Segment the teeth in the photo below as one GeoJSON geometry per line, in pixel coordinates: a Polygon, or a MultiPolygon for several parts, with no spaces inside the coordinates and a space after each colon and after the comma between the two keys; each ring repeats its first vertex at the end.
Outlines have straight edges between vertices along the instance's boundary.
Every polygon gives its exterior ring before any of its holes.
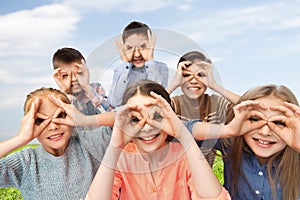
{"type": "Polygon", "coordinates": [[[196,88],[192,87],[188,89],[194,91],[196,90],[199,90],[199,88],[196,88]]]}
{"type": "Polygon", "coordinates": [[[156,135],[152,135],[152,136],[145,137],[141,137],[142,140],[144,140],[148,141],[156,137],[156,135]]]}
{"type": "Polygon", "coordinates": [[[259,143],[266,145],[270,144],[271,142],[264,141],[258,140],[259,143]]]}
{"type": "Polygon", "coordinates": [[[60,137],[62,135],[60,134],[52,136],[48,137],[51,139],[54,139],[60,137]]]}

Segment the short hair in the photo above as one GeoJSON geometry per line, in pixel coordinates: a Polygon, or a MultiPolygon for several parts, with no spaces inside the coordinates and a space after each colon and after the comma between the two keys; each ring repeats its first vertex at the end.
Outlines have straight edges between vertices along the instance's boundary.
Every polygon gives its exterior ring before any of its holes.
{"type": "Polygon", "coordinates": [[[194,62],[196,60],[204,61],[208,63],[212,64],[211,60],[207,58],[204,54],[198,51],[192,51],[188,52],[181,56],[177,64],[177,67],[179,63],[185,61],[189,61],[194,62]]]}
{"type": "Polygon", "coordinates": [[[125,42],[126,39],[130,36],[134,34],[140,34],[144,35],[148,38],[148,31],[149,29],[151,35],[151,30],[146,24],[136,21],[134,21],[130,23],[124,28],[122,35],[123,42],[125,42]]]}
{"type": "Polygon", "coordinates": [[[48,88],[42,87],[42,88],[35,90],[28,94],[25,101],[24,106],[24,114],[27,114],[30,109],[32,103],[36,97],[44,97],[48,98],[49,93],[50,94],[54,94],[53,95],[59,98],[65,103],[69,104],[71,103],[69,99],[64,93],[59,90],[52,88],[48,88]]]}
{"type": "Polygon", "coordinates": [[[54,69],[55,69],[59,68],[59,64],[62,63],[70,64],[70,63],[74,62],[78,62],[80,63],[82,59],[85,60],[84,56],[77,50],[73,48],[67,47],[63,47],[65,48],[58,49],[54,54],[52,60],[53,65],[54,69]]]}

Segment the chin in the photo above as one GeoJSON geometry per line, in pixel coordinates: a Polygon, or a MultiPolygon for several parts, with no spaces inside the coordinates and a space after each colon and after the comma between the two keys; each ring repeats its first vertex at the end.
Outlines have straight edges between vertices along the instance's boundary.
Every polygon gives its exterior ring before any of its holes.
{"type": "Polygon", "coordinates": [[[184,94],[190,99],[198,99],[201,95],[202,94],[197,94],[189,92],[185,92],[184,94]]]}

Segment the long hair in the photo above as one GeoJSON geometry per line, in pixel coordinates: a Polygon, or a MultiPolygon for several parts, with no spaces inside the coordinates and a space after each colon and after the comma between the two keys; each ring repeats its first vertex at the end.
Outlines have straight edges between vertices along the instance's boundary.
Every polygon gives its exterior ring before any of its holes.
{"type": "MultiPolygon", "coordinates": [[[[273,155],[268,159],[267,164],[267,169],[269,181],[271,186],[273,199],[276,199],[276,183],[279,183],[282,191],[283,199],[298,199],[299,194],[300,168],[300,160],[299,153],[287,145],[283,150],[273,155]],[[275,169],[275,173],[271,172],[273,167],[275,169]]],[[[270,96],[299,106],[298,102],[296,97],[291,90],[286,87],[282,85],[275,85],[271,84],[269,85],[260,86],[249,90],[241,97],[238,103],[247,100],[255,100],[262,97],[266,97],[270,96]]],[[[232,159],[233,177],[233,193],[235,196],[237,190],[238,182],[238,177],[241,161],[244,153],[250,152],[245,141],[243,136],[239,136],[232,139],[230,143],[227,142],[226,145],[230,145],[230,152],[227,156],[232,159]]],[[[230,120],[233,118],[233,113],[230,120]]]]}
{"type": "Polygon", "coordinates": [[[33,102],[36,97],[44,97],[48,98],[48,95],[51,94],[52,94],[59,98],[64,102],[69,104],[71,103],[67,96],[59,90],[51,88],[47,88],[43,87],[34,91],[33,91],[27,95],[24,105],[24,114],[25,114],[29,111],[31,103],[33,102]]]}

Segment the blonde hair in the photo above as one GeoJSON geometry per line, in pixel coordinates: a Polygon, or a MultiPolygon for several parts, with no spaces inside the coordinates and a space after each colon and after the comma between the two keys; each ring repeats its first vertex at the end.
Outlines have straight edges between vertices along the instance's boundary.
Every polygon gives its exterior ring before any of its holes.
{"type": "Polygon", "coordinates": [[[47,88],[43,87],[34,91],[33,91],[27,95],[24,105],[24,114],[25,114],[29,111],[31,104],[34,100],[37,97],[41,97],[46,98],[44,97],[48,98],[48,95],[52,94],[59,98],[64,102],[69,104],[71,103],[67,96],[59,90],[52,88],[47,88]]]}
{"type": "MultiPolygon", "coordinates": [[[[283,199],[298,199],[299,195],[300,167],[300,160],[299,153],[287,145],[283,150],[270,157],[267,162],[267,169],[269,181],[271,186],[273,199],[276,199],[276,183],[279,182],[282,191],[282,195],[283,199]],[[275,173],[272,173],[272,167],[276,168],[275,169],[275,173]]],[[[293,92],[285,86],[281,85],[275,85],[272,84],[268,85],[260,86],[249,90],[241,97],[238,103],[247,100],[254,100],[262,97],[266,97],[270,96],[299,106],[297,99],[293,92]]],[[[243,136],[239,136],[234,138],[228,143],[229,140],[225,142],[227,146],[230,145],[231,152],[227,156],[232,159],[233,187],[233,194],[235,195],[237,190],[239,170],[243,154],[249,152],[246,142],[244,140],[243,136]]]]}

